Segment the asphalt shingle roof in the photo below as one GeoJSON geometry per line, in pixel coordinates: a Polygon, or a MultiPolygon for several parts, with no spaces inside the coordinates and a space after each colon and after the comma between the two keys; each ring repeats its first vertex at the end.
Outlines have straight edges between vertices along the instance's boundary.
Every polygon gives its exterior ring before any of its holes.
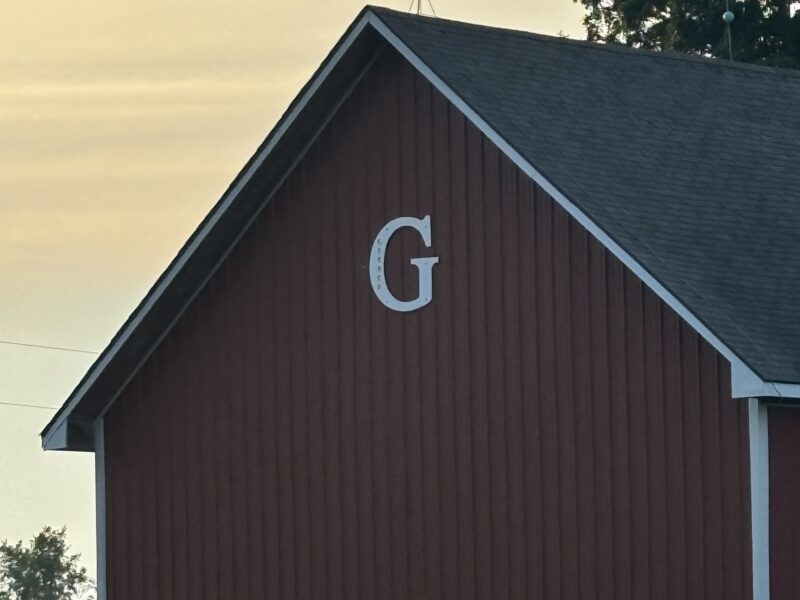
{"type": "Polygon", "coordinates": [[[373,9],[383,22],[448,85],[528,161],[664,285],[765,381],[800,383],[800,72],[607,46],[373,9]]]}

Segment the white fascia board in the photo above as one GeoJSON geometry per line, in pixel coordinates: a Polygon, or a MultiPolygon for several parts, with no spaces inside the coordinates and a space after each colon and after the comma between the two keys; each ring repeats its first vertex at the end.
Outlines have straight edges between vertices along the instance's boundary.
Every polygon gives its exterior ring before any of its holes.
{"type": "MultiPolygon", "coordinates": [[[[697,317],[635,259],[575,204],[571,201],[518,152],[429,67],[396,35],[373,13],[368,13],[369,23],[439,91],[453,104],[518,167],[532,179],[603,245],[732,364],[732,397],[737,398],[748,398],[755,395],[766,395],[775,396],[779,391],[775,385],[765,382],[725,344],[697,317]],[[754,389],[769,393],[753,394],[754,389]]],[[[800,397],[800,385],[783,387],[783,391],[796,397],[800,397]]]]}
{"type": "Polygon", "coordinates": [[[86,393],[91,389],[99,376],[108,366],[174,279],[219,221],[230,206],[256,173],[320,87],[343,57],[368,23],[368,15],[363,16],[317,76],[272,137],[269,143],[259,152],[246,172],[242,175],[234,188],[229,190],[214,212],[179,258],[171,267],[140,309],[97,363],[92,366],[90,375],[73,394],[69,403],[43,437],[42,445],[45,450],[57,449],[53,439],[60,432],[66,432],[67,419],[86,393]]]}
{"type": "Polygon", "coordinates": [[[64,419],[55,424],[52,428],[50,434],[46,440],[43,440],[43,447],[47,450],[67,450],[68,446],[68,423],[66,419],[64,419]]]}
{"type": "Polygon", "coordinates": [[[754,374],[751,369],[742,368],[743,365],[732,362],[731,372],[733,396],[736,398],[751,398],[755,397],[778,398],[800,398],[800,385],[788,383],[780,383],[765,381],[754,374]]]}
{"type": "Polygon", "coordinates": [[[739,398],[746,398],[766,396],[776,396],[776,391],[766,382],[765,382],[748,368],[742,364],[731,361],[731,372],[733,396],[739,398]]]}
{"type": "Polygon", "coordinates": [[[753,600],[769,600],[770,594],[769,523],[769,453],[768,430],[768,409],[758,398],[749,398],[750,477],[751,507],[752,571],[753,593],[753,600]]]}
{"type": "Polygon", "coordinates": [[[776,394],[770,394],[773,396],[788,398],[800,398],[800,384],[780,383],[767,382],[764,384],[775,390],[776,394]]]}

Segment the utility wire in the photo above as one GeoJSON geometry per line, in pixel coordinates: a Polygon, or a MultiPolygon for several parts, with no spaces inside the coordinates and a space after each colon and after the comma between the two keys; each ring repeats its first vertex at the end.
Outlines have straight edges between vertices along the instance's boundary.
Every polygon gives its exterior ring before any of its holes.
{"type": "Polygon", "coordinates": [[[57,407],[41,405],[37,405],[21,403],[17,403],[0,401],[0,405],[7,406],[42,409],[55,410],[59,409],[57,407]]]}
{"type": "MultiPolygon", "coordinates": [[[[31,348],[84,354],[95,355],[99,354],[98,352],[72,348],[51,346],[46,345],[34,344],[5,340],[0,340],[0,344],[22,347],[27,347],[31,348]]],[[[4,406],[24,408],[29,408],[49,410],[57,410],[59,407],[51,406],[0,401],[0,406],[4,406]]]]}
{"type": "MultiPolygon", "coordinates": [[[[56,351],[94,355],[100,354],[98,352],[73,348],[51,346],[47,345],[33,344],[7,340],[0,340],[0,344],[22,347],[51,350],[56,351]]],[[[57,410],[59,407],[22,403],[0,401],[0,406],[5,406],[23,408],[29,408],[49,410],[57,410]]]]}
{"type": "Polygon", "coordinates": [[[26,347],[59,351],[77,353],[94,355],[98,355],[99,352],[92,351],[72,348],[43,345],[4,340],[0,340],[0,344],[10,345],[15,346],[26,347]]]}

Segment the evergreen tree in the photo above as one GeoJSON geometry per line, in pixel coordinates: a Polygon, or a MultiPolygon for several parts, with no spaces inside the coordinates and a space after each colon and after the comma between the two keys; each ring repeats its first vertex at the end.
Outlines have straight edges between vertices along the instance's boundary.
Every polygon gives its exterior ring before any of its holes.
{"type": "Polygon", "coordinates": [[[723,14],[729,9],[734,15],[730,44],[734,60],[776,66],[800,68],[800,0],[727,0],[697,0],[573,0],[581,3],[586,9],[584,22],[589,40],[619,43],[641,48],[676,51],[729,59],[729,46],[723,14]]]}
{"type": "Polygon", "coordinates": [[[78,566],[79,555],[68,555],[69,548],[66,543],[66,528],[58,530],[46,527],[25,546],[21,541],[12,545],[5,541],[0,544],[0,600],[77,600],[83,598],[90,600],[94,596],[88,595],[92,588],[88,580],[85,568],[78,566]]]}

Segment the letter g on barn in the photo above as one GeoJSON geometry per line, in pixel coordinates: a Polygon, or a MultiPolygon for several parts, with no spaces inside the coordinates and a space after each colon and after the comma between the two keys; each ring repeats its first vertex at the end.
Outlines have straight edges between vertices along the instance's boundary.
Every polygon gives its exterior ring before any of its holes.
{"type": "Polygon", "coordinates": [[[430,216],[426,215],[423,219],[411,217],[398,217],[386,224],[379,232],[372,246],[369,269],[372,288],[377,297],[384,305],[393,310],[401,312],[409,312],[419,309],[431,302],[433,293],[432,274],[433,266],[439,261],[439,257],[419,258],[411,258],[410,263],[418,268],[419,292],[417,298],[407,301],[403,301],[396,298],[389,289],[385,274],[385,257],[388,244],[391,238],[396,231],[404,227],[410,227],[419,233],[426,247],[430,247],[432,237],[430,216]]]}

